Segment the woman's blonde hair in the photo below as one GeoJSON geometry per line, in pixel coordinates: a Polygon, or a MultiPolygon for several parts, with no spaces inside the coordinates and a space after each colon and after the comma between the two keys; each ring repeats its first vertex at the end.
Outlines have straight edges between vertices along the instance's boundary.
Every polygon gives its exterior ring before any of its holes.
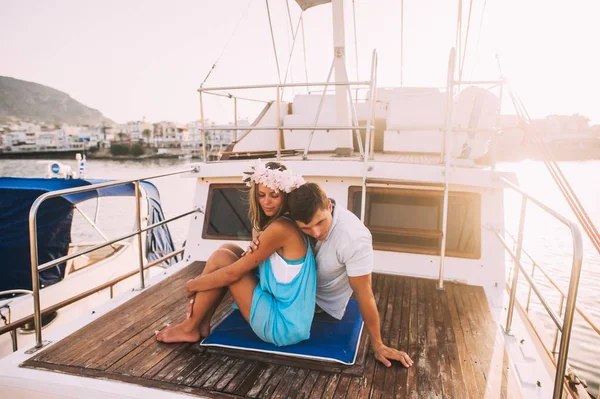
{"type": "MultiPolygon", "coordinates": [[[[282,205],[276,214],[271,217],[269,217],[265,214],[260,205],[258,199],[258,188],[256,183],[252,183],[249,192],[249,218],[252,224],[252,228],[258,232],[265,230],[270,223],[288,212],[287,207],[287,193],[284,191],[279,191],[279,195],[282,196],[282,205]]],[[[267,162],[265,165],[266,168],[274,170],[288,170],[282,163],[272,161],[274,162],[267,162]]]]}

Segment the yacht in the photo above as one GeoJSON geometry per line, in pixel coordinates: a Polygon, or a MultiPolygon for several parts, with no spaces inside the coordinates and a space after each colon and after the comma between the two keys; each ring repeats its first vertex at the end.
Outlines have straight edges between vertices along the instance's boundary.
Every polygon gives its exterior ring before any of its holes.
{"type": "MultiPolygon", "coordinates": [[[[520,188],[516,175],[494,168],[493,148],[504,85],[503,77],[486,81],[462,81],[457,78],[455,50],[449,52],[446,88],[406,87],[377,87],[377,53],[373,51],[369,80],[351,82],[345,69],[344,0],[332,0],[334,49],[329,77],[318,82],[199,87],[201,122],[205,121],[204,106],[212,94],[237,99],[235,92],[271,89],[274,95],[250,126],[233,127],[245,133],[214,161],[204,154],[204,162],[182,173],[182,178],[195,180],[195,191],[183,259],[141,285],[140,289],[126,292],[50,335],[42,331],[37,272],[44,264],[33,263],[33,294],[36,343],[0,360],[0,389],[10,397],[134,397],[138,398],[221,397],[283,397],[540,398],[587,397],[583,383],[568,365],[568,356],[582,257],[581,228],[520,188]],[[384,344],[406,351],[415,362],[410,369],[396,363],[387,369],[370,354],[368,334],[358,334],[350,364],[287,353],[191,343],[165,344],[156,341],[154,332],[169,322],[182,321],[188,302],[182,288],[185,281],[198,275],[212,252],[227,241],[246,246],[251,237],[246,190],[240,179],[250,159],[278,159],[302,177],[320,184],[337,205],[355,213],[372,232],[375,262],[372,286],[378,308],[384,344]],[[524,265],[522,242],[527,205],[539,207],[571,229],[573,242],[573,268],[568,292],[563,292],[560,312],[553,310],[524,265]],[[553,347],[546,345],[528,317],[528,307],[517,297],[517,287],[523,285],[542,302],[561,333],[553,347]],[[513,238],[505,232],[504,194],[509,189],[523,197],[519,233],[513,238]],[[307,92],[284,102],[280,91],[287,87],[307,88],[307,92]]],[[[213,315],[213,330],[224,324],[232,316],[232,300],[228,295],[213,315]]],[[[303,10],[329,1],[296,1],[303,10]]]]}

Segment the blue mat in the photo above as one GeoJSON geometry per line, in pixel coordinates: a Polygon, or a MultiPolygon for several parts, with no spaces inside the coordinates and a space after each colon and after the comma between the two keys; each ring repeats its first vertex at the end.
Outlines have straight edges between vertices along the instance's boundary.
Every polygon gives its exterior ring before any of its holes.
{"type": "Polygon", "coordinates": [[[210,335],[200,342],[201,346],[214,346],[262,352],[319,360],[331,361],[351,365],[355,362],[363,326],[363,321],[356,300],[350,299],[343,320],[336,320],[324,312],[315,314],[309,339],[294,345],[279,347],[263,341],[256,336],[238,309],[231,312],[219,325],[215,327],[210,335]]]}

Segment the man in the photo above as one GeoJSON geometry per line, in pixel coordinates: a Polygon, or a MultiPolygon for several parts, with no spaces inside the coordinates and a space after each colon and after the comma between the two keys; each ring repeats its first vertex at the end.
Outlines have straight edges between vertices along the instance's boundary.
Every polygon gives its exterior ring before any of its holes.
{"type": "MultiPolygon", "coordinates": [[[[366,327],[371,338],[371,345],[376,359],[388,367],[392,366],[390,360],[397,360],[407,367],[412,366],[413,361],[405,352],[386,346],[381,339],[380,319],[371,287],[373,264],[373,256],[372,237],[369,231],[353,213],[342,207],[336,207],[327,197],[324,191],[316,183],[306,183],[288,194],[288,205],[290,216],[305,234],[317,240],[315,251],[317,266],[317,292],[316,303],[321,309],[337,319],[342,319],[353,291],[366,327]]],[[[258,244],[256,240],[249,250],[255,249],[258,244]]]]}

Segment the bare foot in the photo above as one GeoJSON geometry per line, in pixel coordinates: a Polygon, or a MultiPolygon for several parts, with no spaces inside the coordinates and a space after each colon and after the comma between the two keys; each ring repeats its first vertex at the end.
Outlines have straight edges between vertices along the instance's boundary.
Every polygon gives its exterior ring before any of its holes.
{"type": "Polygon", "coordinates": [[[169,326],[162,330],[156,333],[156,339],[161,342],[167,343],[184,342],[197,342],[201,337],[199,331],[195,330],[189,330],[185,324],[185,322],[171,326],[169,326]]]}
{"type": "Polygon", "coordinates": [[[205,322],[203,321],[200,326],[199,329],[200,336],[203,338],[208,337],[210,334],[211,330],[210,326],[210,322],[205,322]]]}

